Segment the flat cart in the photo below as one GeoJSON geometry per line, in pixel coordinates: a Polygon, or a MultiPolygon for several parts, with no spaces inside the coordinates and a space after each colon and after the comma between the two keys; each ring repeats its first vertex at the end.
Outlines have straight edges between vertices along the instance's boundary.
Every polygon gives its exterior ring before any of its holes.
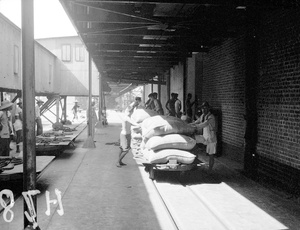
{"type": "Polygon", "coordinates": [[[188,171],[193,170],[200,166],[204,165],[204,163],[197,159],[195,159],[195,161],[193,163],[189,164],[175,163],[157,164],[152,164],[147,162],[143,162],[143,164],[145,167],[145,171],[149,173],[149,178],[152,180],[156,179],[155,178],[155,172],[158,171],[172,171],[179,172],[179,177],[180,181],[181,179],[185,174],[188,171]]]}

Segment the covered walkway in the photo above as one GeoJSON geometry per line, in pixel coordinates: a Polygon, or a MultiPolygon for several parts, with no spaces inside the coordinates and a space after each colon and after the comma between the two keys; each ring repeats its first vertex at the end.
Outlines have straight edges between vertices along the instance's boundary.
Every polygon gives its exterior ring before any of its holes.
{"type": "MultiPolygon", "coordinates": [[[[82,147],[83,143],[87,136],[86,129],[75,141],[76,148],[66,150],[54,160],[40,175],[37,184],[37,188],[41,193],[38,197],[38,223],[42,230],[109,229],[128,229],[132,230],[151,229],[185,229],[189,230],[196,229],[253,229],[257,230],[286,229],[299,229],[300,223],[300,211],[299,204],[280,193],[272,191],[250,180],[231,168],[230,163],[225,164],[218,158],[213,172],[209,173],[206,167],[202,166],[195,171],[191,171],[179,182],[177,176],[170,173],[161,173],[157,175],[156,181],[152,182],[141,164],[133,158],[130,152],[123,160],[127,165],[121,168],[115,166],[119,150],[118,143],[120,127],[115,111],[111,113],[115,119],[108,116],[109,125],[96,130],[95,139],[96,148],[88,149],[82,147]],[[61,191],[61,205],[51,203],[49,208],[46,201],[46,191],[50,192],[50,200],[58,199],[54,189],[61,191]]],[[[4,212],[2,211],[0,221],[1,230],[16,229],[23,229],[23,199],[19,198],[11,209],[14,214],[13,220],[9,223],[4,220],[4,212]]],[[[203,152],[199,151],[199,159],[206,163],[207,158],[203,152]]]]}

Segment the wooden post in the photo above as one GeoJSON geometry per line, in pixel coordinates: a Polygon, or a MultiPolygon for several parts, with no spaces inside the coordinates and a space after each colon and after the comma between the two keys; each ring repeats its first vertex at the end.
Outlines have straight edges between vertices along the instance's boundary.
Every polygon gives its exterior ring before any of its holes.
{"type": "Polygon", "coordinates": [[[99,72],[99,96],[98,113],[98,118],[99,118],[97,123],[96,126],[97,128],[101,128],[103,126],[102,123],[102,117],[103,101],[103,91],[102,76],[99,72]]]}
{"type": "Polygon", "coordinates": [[[161,86],[162,78],[160,74],[158,77],[159,84],[158,82],[158,98],[161,102],[161,86]]]}
{"type": "Polygon", "coordinates": [[[92,111],[92,59],[90,53],[89,54],[89,66],[88,70],[89,78],[89,91],[88,108],[88,136],[86,140],[83,145],[83,148],[95,148],[95,145],[92,133],[92,128],[95,128],[92,126],[96,124],[93,124],[92,111]]]}
{"type": "Polygon", "coordinates": [[[64,103],[63,104],[63,121],[66,122],[67,120],[67,96],[64,96],[63,99],[64,103]]]}
{"type": "Polygon", "coordinates": [[[58,124],[59,120],[59,109],[60,103],[59,105],[60,101],[59,95],[56,99],[56,121],[58,124]]]}
{"type": "MultiPolygon", "coordinates": [[[[22,79],[23,114],[23,191],[25,192],[36,189],[36,155],[35,148],[36,144],[35,135],[35,79],[34,40],[34,7],[33,0],[23,0],[22,3],[22,79]]],[[[26,219],[24,212],[27,212],[29,211],[26,203],[24,200],[24,210],[23,214],[24,218],[24,229],[29,225],[33,224],[26,219]]],[[[36,206],[36,196],[32,196],[33,200],[34,207],[37,213],[36,206]]]]}
{"type": "Polygon", "coordinates": [[[171,94],[170,90],[171,92],[170,87],[170,69],[166,74],[165,72],[166,76],[166,80],[167,92],[167,100],[171,99],[170,98],[170,92],[171,94]]]}

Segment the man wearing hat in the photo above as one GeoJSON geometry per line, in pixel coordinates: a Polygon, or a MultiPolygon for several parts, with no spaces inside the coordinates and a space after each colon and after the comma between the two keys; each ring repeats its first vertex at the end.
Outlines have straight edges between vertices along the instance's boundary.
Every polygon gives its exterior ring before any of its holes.
{"type": "Polygon", "coordinates": [[[73,103],[75,103],[73,107],[72,106],[73,116],[72,123],[74,120],[74,119],[78,120],[78,113],[77,115],[78,111],[78,108],[81,106],[78,105],[78,101],[77,100],[73,103]]]}
{"type": "Polygon", "coordinates": [[[196,135],[196,141],[197,143],[201,143],[207,146],[206,151],[209,156],[209,170],[212,170],[214,163],[214,156],[216,153],[217,138],[216,135],[216,122],[215,117],[210,111],[210,107],[208,102],[204,102],[201,106],[202,114],[195,122],[191,123],[192,125],[196,125],[197,130],[203,130],[203,135],[196,135]]]}
{"type": "Polygon", "coordinates": [[[153,98],[154,110],[160,115],[164,115],[164,113],[161,102],[160,101],[158,98],[158,93],[154,92],[153,94],[152,92],[153,98]]]}
{"type": "Polygon", "coordinates": [[[41,120],[40,107],[44,102],[42,100],[38,100],[37,103],[36,107],[35,108],[35,119],[37,126],[37,130],[36,134],[37,136],[42,134],[43,132],[43,128],[41,120]]]}
{"type": "Polygon", "coordinates": [[[153,93],[149,93],[151,94],[148,94],[148,99],[145,104],[145,108],[148,109],[152,110],[154,106],[153,103],[153,93]]]}
{"type": "Polygon", "coordinates": [[[10,132],[9,123],[8,112],[12,110],[14,104],[7,100],[5,100],[1,102],[0,111],[0,156],[9,156],[10,152],[10,132]]]}

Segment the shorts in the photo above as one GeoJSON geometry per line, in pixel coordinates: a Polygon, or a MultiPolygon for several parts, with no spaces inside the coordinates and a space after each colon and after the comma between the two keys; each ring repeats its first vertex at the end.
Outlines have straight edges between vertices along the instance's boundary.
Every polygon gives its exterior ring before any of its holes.
{"type": "Polygon", "coordinates": [[[210,155],[216,154],[216,149],[217,143],[208,143],[206,149],[207,154],[210,155]]]}
{"type": "Polygon", "coordinates": [[[130,150],[131,138],[131,134],[122,134],[121,132],[120,137],[120,147],[122,151],[128,151],[130,150]]]}
{"type": "Polygon", "coordinates": [[[18,144],[23,141],[22,134],[22,130],[17,130],[16,133],[16,144],[18,144]]]}
{"type": "Polygon", "coordinates": [[[207,154],[211,155],[216,154],[217,142],[209,142],[202,136],[204,135],[195,135],[196,143],[200,143],[205,145],[207,146],[206,149],[207,154]]]}

